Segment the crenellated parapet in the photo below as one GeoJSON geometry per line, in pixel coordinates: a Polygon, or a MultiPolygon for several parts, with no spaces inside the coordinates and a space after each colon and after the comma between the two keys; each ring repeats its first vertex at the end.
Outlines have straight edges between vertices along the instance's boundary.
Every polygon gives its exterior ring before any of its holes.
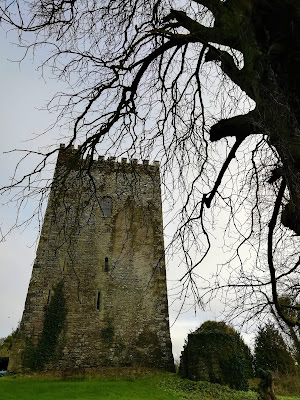
{"type": "Polygon", "coordinates": [[[84,156],[82,155],[80,146],[76,147],[72,145],[66,147],[65,144],[60,144],[60,148],[59,152],[58,161],[59,164],[66,164],[69,160],[71,163],[71,165],[76,166],[80,165],[83,167],[88,167],[92,168],[103,167],[103,164],[109,164],[110,166],[115,165],[117,169],[120,166],[128,166],[131,168],[135,167],[140,169],[144,169],[153,170],[159,168],[159,161],[154,161],[150,164],[149,160],[142,160],[141,162],[135,158],[130,159],[126,158],[122,158],[119,160],[113,156],[108,156],[106,159],[104,155],[100,155],[96,158],[91,159],[91,155],[84,156]]]}

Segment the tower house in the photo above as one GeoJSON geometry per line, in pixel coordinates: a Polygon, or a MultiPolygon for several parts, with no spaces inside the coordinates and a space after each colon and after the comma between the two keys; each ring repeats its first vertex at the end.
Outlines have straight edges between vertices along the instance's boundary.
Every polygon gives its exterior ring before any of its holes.
{"type": "Polygon", "coordinates": [[[174,370],[169,327],[164,249],[159,167],[158,162],[151,165],[146,161],[141,164],[123,159],[119,163],[112,158],[105,160],[102,156],[91,164],[90,159],[82,160],[77,149],[60,147],[52,188],[48,202],[34,264],[18,338],[9,365],[9,371],[40,370],[61,370],[77,368],[93,368],[109,366],[140,366],[174,370]]]}

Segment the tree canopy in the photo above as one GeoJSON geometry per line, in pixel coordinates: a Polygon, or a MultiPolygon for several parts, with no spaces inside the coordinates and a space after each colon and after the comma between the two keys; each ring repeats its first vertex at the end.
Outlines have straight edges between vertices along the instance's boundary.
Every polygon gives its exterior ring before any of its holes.
{"type": "Polygon", "coordinates": [[[256,372],[260,369],[265,370],[270,370],[276,373],[283,374],[295,374],[295,361],[287,348],[282,336],[273,324],[269,323],[260,327],[255,339],[254,354],[256,372]]]}
{"type": "MultiPolygon", "coordinates": [[[[191,290],[197,304],[204,304],[217,294],[222,294],[226,300],[235,293],[236,303],[226,303],[236,315],[243,315],[246,319],[270,310],[294,332],[294,340],[299,339],[299,314],[287,311],[299,309],[300,157],[299,71],[300,61],[300,8],[297,0],[159,0],[155,1],[131,0],[16,0],[2,2],[0,10],[2,26],[16,29],[25,55],[42,49],[47,52],[40,70],[49,69],[60,80],[68,84],[70,90],[56,95],[48,104],[48,109],[57,115],[56,125],[67,144],[66,149],[75,144],[80,144],[79,154],[90,157],[89,168],[102,147],[116,156],[126,155],[141,158],[160,157],[166,202],[177,211],[172,215],[178,224],[170,247],[175,252],[182,248],[182,262],[188,269],[181,279],[181,296],[183,301],[191,290]],[[223,276],[217,268],[211,280],[201,276],[201,264],[210,251],[215,227],[220,220],[224,234],[224,247],[223,276]],[[283,295],[292,299],[288,305],[279,301],[283,295]]],[[[58,149],[56,138],[47,150],[33,152],[41,159],[29,174],[16,173],[12,184],[2,190],[19,189],[18,201],[45,191],[40,175],[48,161],[58,149]]]]}

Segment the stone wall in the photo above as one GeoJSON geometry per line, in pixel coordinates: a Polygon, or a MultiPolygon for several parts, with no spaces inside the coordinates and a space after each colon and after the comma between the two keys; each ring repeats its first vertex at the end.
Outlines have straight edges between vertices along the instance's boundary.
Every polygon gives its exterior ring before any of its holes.
{"type": "Polygon", "coordinates": [[[67,315],[54,352],[44,365],[45,370],[76,368],[88,368],[108,366],[141,366],[174,370],[169,329],[163,234],[159,168],[158,164],[150,165],[146,162],[141,165],[136,162],[106,160],[102,158],[90,165],[89,161],[76,157],[77,150],[62,148],[59,154],[52,188],[45,216],[21,324],[19,338],[10,361],[9,371],[18,371],[26,369],[23,360],[28,346],[36,347],[41,339],[45,317],[45,311],[51,302],[55,286],[62,283],[67,315]]]}

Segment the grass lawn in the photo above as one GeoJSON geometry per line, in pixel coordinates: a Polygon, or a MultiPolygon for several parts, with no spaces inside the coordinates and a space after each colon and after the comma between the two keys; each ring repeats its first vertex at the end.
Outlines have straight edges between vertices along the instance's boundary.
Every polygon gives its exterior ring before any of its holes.
{"type": "Polygon", "coordinates": [[[12,378],[6,377],[0,379],[0,400],[83,400],[106,399],[112,400],[119,399],[138,400],[142,399],[165,400],[180,400],[179,396],[168,392],[154,384],[152,379],[120,380],[116,379],[108,380],[63,381],[59,380],[43,379],[12,378]]]}
{"type": "MultiPolygon", "coordinates": [[[[65,380],[41,377],[17,377],[9,376],[0,379],[0,400],[84,400],[105,399],[114,400],[118,399],[125,400],[202,400],[257,400],[258,396],[256,392],[252,391],[244,392],[232,390],[225,386],[203,382],[194,382],[187,380],[183,380],[174,374],[162,373],[158,374],[129,378],[124,377],[116,378],[87,378],[84,380],[65,380]]],[[[299,396],[278,396],[278,400],[300,400],[299,396]]]]}

